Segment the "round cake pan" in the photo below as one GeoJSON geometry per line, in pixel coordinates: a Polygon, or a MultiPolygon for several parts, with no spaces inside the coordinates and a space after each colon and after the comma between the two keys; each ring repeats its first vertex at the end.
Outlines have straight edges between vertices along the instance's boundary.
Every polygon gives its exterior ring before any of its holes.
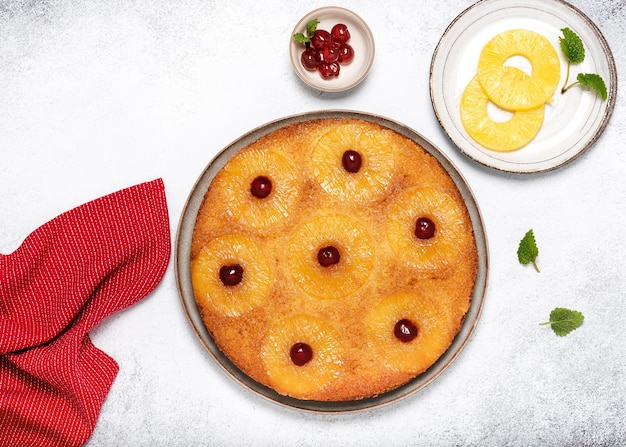
{"type": "Polygon", "coordinates": [[[471,189],[461,174],[446,156],[428,140],[407,126],[384,117],[354,111],[330,110],[294,115],[270,122],[243,135],[219,152],[200,175],[190,193],[182,213],[177,233],[174,262],[177,285],[182,305],[188,320],[202,345],[219,366],[233,379],[250,391],[277,404],[294,409],[322,413],[347,413],[377,408],[397,401],[412,395],[431,383],[452,364],[468,342],[479,319],[485,297],[488,272],[488,246],[481,214],[471,189]],[[478,268],[470,307],[462,326],[449,348],[430,368],[401,387],[374,397],[360,400],[336,402],[301,400],[284,396],[250,378],[232,363],[219,349],[204,324],[195,300],[190,271],[190,257],[192,236],[198,212],[211,181],[228,160],[240,150],[262,137],[280,128],[295,123],[326,118],[356,118],[380,124],[411,139],[436,158],[452,179],[463,197],[471,219],[478,255],[478,268]]]}

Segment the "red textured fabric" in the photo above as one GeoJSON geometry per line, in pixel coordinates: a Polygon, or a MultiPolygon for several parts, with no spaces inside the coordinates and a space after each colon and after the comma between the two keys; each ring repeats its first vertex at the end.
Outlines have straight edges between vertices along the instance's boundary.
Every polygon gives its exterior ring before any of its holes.
{"type": "Polygon", "coordinates": [[[87,332],[109,315],[135,303],[151,292],[162,279],[169,261],[171,249],[168,212],[163,182],[159,179],[128,188],[85,204],[63,214],[48,222],[29,235],[20,247],[12,254],[0,256],[0,446],[63,447],[79,446],[85,443],[93,431],[102,405],[118,370],[116,361],[94,346],[87,332]]]}

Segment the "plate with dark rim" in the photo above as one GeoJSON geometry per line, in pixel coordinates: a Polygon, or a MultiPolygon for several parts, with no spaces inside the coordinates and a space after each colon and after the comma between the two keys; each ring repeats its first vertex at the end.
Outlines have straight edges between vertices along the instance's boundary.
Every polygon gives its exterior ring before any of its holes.
{"type": "Polygon", "coordinates": [[[486,292],[488,265],[488,247],[482,217],[472,191],[461,174],[445,155],[423,136],[402,124],[380,116],[358,112],[337,110],[312,112],[291,116],[267,123],[243,135],[221,150],[208,164],[197,180],[188,197],[179,222],[175,248],[175,270],[178,290],[183,308],[189,322],[203,347],[221,368],[235,381],[253,393],[282,406],[300,410],[322,413],[347,413],[380,407],[397,401],[415,393],[428,385],[453,363],[469,340],[478,322],[486,292]],[[253,380],[238,368],[221,352],[204,324],[195,300],[190,271],[190,259],[192,235],[198,213],[206,192],[213,178],[229,159],[249,144],[278,129],[293,123],[326,118],[357,118],[380,124],[413,140],[434,156],[454,181],[464,200],[470,216],[477,246],[479,264],[470,306],[461,328],[448,349],[429,369],[401,387],[372,398],[341,402],[328,402],[296,399],[284,396],[253,380]]]}
{"type": "MultiPolygon", "coordinates": [[[[477,162],[494,169],[516,173],[535,173],[556,169],[574,160],[592,146],[601,135],[612,114],[617,96],[617,75],[615,63],[609,45],[596,25],[583,12],[562,0],[482,0],[472,5],[456,17],[442,35],[432,57],[430,75],[430,89],[431,101],[437,118],[444,131],[456,146],[466,155],[477,162]],[[501,32],[519,28],[534,31],[546,37],[555,47],[561,62],[561,79],[551,103],[546,104],[544,122],[538,134],[529,144],[515,151],[499,152],[486,149],[474,141],[464,129],[460,115],[460,100],[466,86],[475,75],[480,52],[488,41],[501,32]],[[575,81],[578,73],[595,73],[600,75],[606,83],[608,95],[606,101],[591,90],[578,86],[560,94],[567,75],[567,62],[560,48],[559,37],[566,26],[582,38],[585,49],[585,60],[581,63],[570,67],[569,83],[575,81]]],[[[528,61],[518,56],[511,59],[510,64],[533,74],[528,61]]]]}

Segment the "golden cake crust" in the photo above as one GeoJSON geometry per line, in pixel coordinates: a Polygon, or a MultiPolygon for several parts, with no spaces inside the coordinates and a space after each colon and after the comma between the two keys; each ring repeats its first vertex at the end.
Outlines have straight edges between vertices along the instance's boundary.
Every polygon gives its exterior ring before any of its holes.
{"type": "Polygon", "coordinates": [[[429,368],[446,350],[460,328],[471,301],[478,259],[470,218],[458,188],[436,159],[413,141],[381,125],[354,118],[328,118],[287,125],[263,137],[241,150],[218,172],[209,187],[199,211],[192,237],[191,269],[195,298],[206,326],[221,351],[248,376],[280,393],[301,399],[344,401],[375,396],[400,386],[429,368]],[[409,208],[422,214],[434,207],[431,218],[451,229],[446,233],[443,227],[431,247],[417,247],[426,254],[416,256],[412,248],[409,208]],[[364,152],[363,183],[354,183],[356,175],[341,172],[341,165],[334,166],[328,155],[351,145],[364,152]],[[224,286],[214,277],[221,260],[223,265],[243,264],[244,280],[236,286],[224,286]],[[418,324],[418,338],[405,344],[393,336],[393,319],[410,317],[418,324]],[[332,268],[321,268],[313,256],[323,244],[338,244],[343,260],[332,268]],[[287,349],[296,342],[307,342],[314,348],[313,360],[300,367],[292,363],[287,349]],[[272,179],[273,193],[266,199],[258,199],[249,193],[250,181],[261,174],[272,179]],[[367,153],[367,145],[386,148],[367,153]],[[259,281],[249,283],[253,271],[259,281]],[[349,135],[359,135],[356,143],[349,135]]]}

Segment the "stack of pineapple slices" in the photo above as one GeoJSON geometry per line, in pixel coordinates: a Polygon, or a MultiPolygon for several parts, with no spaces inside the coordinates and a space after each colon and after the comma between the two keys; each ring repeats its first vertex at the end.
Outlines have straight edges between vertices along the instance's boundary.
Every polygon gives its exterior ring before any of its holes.
{"type": "Polygon", "coordinates": [[[472,138],[487,149],[503,152],[514,151],[526,145],[535,138],[543,123],[545,104],[552,101],[552,96],[560,80],[560,62],[554,46],[543,36],[533,31],[522,29],[514,29],[498,34],[487,43],[481,52],[478,63],[478,73],[470,82],[463,93],[460,108],[461,118],[465,129],[472,138]],[[532,65],[532,73],[528,74],[521,70],[504,64],[512,56],[524,56],[532,65]],[[503,121],[496,121],[489,116],[488,108],[489,102],[510,113],[510,119],[503,121]]]}

